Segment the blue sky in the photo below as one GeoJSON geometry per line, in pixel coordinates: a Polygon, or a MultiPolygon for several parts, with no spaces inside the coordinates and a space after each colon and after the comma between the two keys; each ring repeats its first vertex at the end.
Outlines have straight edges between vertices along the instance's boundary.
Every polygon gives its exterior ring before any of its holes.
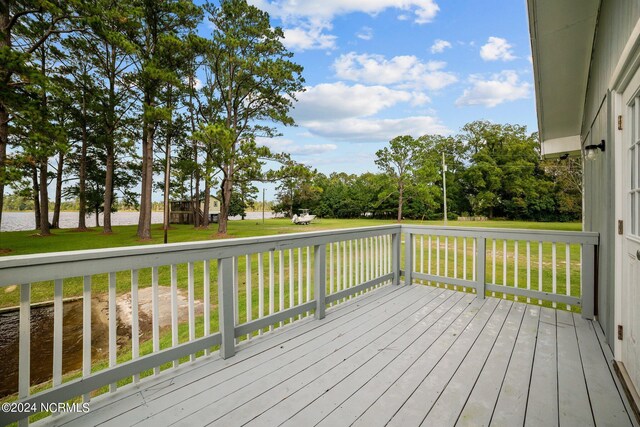
{"type": "Polygon", "coordinates": [[[537,129],[525,0],[499,0],[248,0],[252,4],[270,13],[273,26],[281,26],[285,31],[285,45],[295,53],[294,60],[303,66],[307,90],[300,94],[293,114],[298,127],[282,129],[283,137],[260,141],[276,150],[290,152],[296,160],[310,165],[325,173],[336,171],[355,173],[375,170],[375,152],[394,136],[408,134],[417,137],[426,133],[455,134],[467,122],[478,119],[527,125],[529,132],[537,129]]]}

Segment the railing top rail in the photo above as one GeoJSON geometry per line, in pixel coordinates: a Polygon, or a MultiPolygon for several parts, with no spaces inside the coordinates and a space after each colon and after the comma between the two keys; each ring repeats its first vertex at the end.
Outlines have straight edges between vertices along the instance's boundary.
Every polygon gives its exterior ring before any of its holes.
{"type": "Polygon", "coordinates": [[[441,226],[431,226],[407,224],[402,226],[402,231],[418,234],[427,234],[448,236],[493,238],[513,240],[533,240],[549,242],[583,243],[597,245],[599,242],[599,233],[595,232],[544,230],[495,228],[473,227],[441,226]]]}
{"type": "Polygon", "coordinates": [[[377,236],[401,231],[401,225],[386,225],[380,226],[342,229],[296,233],[281,235],[176,243],[61,252],[0,257],[0,287],[27,281],[33,282],[58,278],[142,268],[181,263],[197,260],[229,257],[280,249],[286,249],[358,238],[377,236]],[[25,270],[29,268],[28,277],[25,270]]]}

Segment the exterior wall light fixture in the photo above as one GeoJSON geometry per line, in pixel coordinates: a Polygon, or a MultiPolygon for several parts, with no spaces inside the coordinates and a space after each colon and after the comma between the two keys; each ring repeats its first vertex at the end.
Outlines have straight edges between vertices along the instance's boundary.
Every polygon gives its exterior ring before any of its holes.
{"type": "Polygon", "coordinates": [[[596,144],[588,145],[584,147],[586,159],[589,160],[595,160],[596,157],[599,149],[599,150],[604,152],[605,150],[605,140],[600,140],[602,141],[598,144],[596,144]]]}

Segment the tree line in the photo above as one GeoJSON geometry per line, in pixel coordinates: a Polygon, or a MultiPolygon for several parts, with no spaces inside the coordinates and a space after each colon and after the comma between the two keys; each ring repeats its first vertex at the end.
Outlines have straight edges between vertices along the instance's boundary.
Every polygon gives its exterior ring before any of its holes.
{"type": "Polygon", "coordinates": [[[580,159],[541,160],[539,139],[536,134],[528,134],[524,126],[475,121],[465,125],[457,136],[426,135],[418,138],[398,136],[377,152],[375,161],[380,172],[359,174],[335,173],[325,175],[303,165],[291,166],[298,171],[278,186],[276,211],[291,215],[303,207],[322,217],[355,218],[366,216],[382,218],[442,219],[444,199],[443,184],[443,168],[446,177],[448,214],[450,220],[462,216],[482,216],[518,220],[551,221],[580,220],[582,208],[582,172],[580,159]]]}
{"type": "Polygon", "coordinates": [[[153,190],[164,192],[165,231],[169,198],[193,200],[196,227],[208,226],[208,216],[199,211],[201,200],[207,213],[210,193],[219,196],[222,208],[217,231],[227,233],[227,218],[235,206],[250,203],[255,192],[254,181],[268,179],[262,169],[266,160],[291,161],[286,154],[273,153],[255,143],[257,137],[276,136],[276,125],[294,125],[289,111],[295,101],[295,94],[303,90],[302,67],[292,61],[292,54],[282,45],[283,31],[270,25],[269,15],[243,0],[223,0],[218,4],[197,5],[191,0],[144,1],[140,0],[8,0],[0,3],[0,221],[6,185],[12,188],[15,194],[32,199],[39,234],[50,235],[50,227],[57,227],[62,199],[78,199],[78,229],[86,231],[85,214],[103,212],[104,233],[111,233],[111,214],[119,204],[136,205],[140,212],[137,235],[141,239],[150,239],[153,190]],[[53,221],[49,222],[49,199],[54,199],[53,221]],[[55,194],[50,198],[48,186],[55,182],[55,194]],[[205,37],[198,35],[203,27],[209,34],[205,37]]]}
{"type": "Polygon", "coordinates": [[[283,29],[271,26],[268,14],[242,0],[224,0],[197,6],[192,0],[11,0],[0,2],[0,222],[6,186],[17,197],[31,200],[40,234],[50,234],[50,227],[57,227],[64,200],[73,200],[78,210],[78,230],[87,230],[86,213],[103,213],[103,232],[112,233],[111,214],[119,208],[134,206],[139,209],[138,238],[151,239],[152,193],[162,192],[167,238],[169,199],[193,201],[195,227],[208,227],[209,194],[221,199],[218,233],[226,234],[228,216],[241,214],[257,200],[257,181],[277,182],[276,210],[292,215],[304,207],[321,216],[345,218],[365,216],[407,218],[438,218],[442,211],[442,153],[447,166],[448,206],[452,215],[464,214],[523,219],[556,220],[579,219],[581,203],[580,164],[573,161],[541,162],[537,138],[520,126],[474,122],[466,125],[458,136],[399,136],[375,154],[379,173],[324,175],[282,153],[275,153],[256,143],[256,138],[278,136],[277,126],[294,126],[290,111],[304,86],[303,70],[283,44],[283,29]],[[266,165],[276,165],[275,170],[265,170],[266,165]]]}

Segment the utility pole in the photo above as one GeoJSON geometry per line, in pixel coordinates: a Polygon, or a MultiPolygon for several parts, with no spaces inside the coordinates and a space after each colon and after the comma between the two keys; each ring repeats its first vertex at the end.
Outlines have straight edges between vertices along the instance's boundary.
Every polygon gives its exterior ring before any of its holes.
{"type": "Polygon", "coordinates": [[[263,192],[262,209],[262,222],[264,226],[265,220],[265,193],[266,189],[264,188],[263,187],[263,192]]]}
{"type": "Polygon", "coordinates": [[[445,154],[443,151],[442,156],[442,172],[443,182],[444,204],[444,223],[446,226],[447,222],[447,201],[446,180],[446,176],[447,166],[445,162],[445,154]]]}

